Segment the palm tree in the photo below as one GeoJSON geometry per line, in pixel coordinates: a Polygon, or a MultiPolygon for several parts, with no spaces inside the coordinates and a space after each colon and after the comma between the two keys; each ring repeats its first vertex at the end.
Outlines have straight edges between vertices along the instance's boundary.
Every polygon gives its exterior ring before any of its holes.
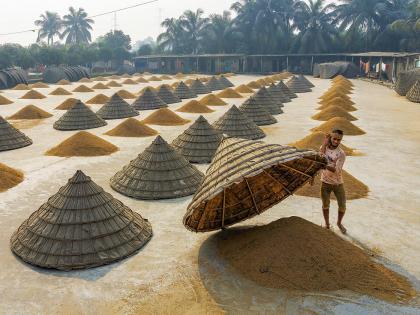
{"type": "Polygon", "coordinates": [[[403,18],[394,21],[390,26],[391,31],[399,36],[399,40],[400,48],[405,50],[418,51],[420,50],[420,1],[416,0],[412,0],[407,3],[407,15],[403,18]]]}
{"type": "Polygon", "coordinates": [[[389,0],[342,0],[343,4],[337,6],[336,12],[337,16],[337,21],[340,21],[340,30],[345,31],[350,35],[357,33],[363,33],[365,38],[365,48],[366,50],[370,49],[374,40],[375,36],[385,29],[386,25],[381,14],[381,9],[387,6],[389,0]]]}
{"type": "Polygon", "coordinates": [[[60,31],[62,27],[62,21],[59,15],[54,12],[46,11],[45,13],[40,15],[40,19],[34,21],[35,25],[39,27],[37,41],[38,42],[47,37],[47,44],[49,45],[54,43],[54,36],[60,36],[60,31]]]}
{"type": "Polygon", "coordinates": [[[333,16],[336,6],[332,4],[324,6],[326,0],[308,0],[308,3],[304,1],[298,1],[295,5],[295,25],[299,32],[294,45],[295,50],[300,53],[319,53],[331,51],[333,41],[338,33],[333,23],[333,16]]]}
{"type": "Polygon", "coordinates": [[[77,11],[72,7],[69,8],[69,13],[63,17],[63,22],[64,30],[62,34],[62,38],[66,37],[66,44],[74,43],[78,44],[83,43],[89,43],[91,40],[91,34],[92,26],[90,25],[94,23],[93,19],[88,18],[88,16],[84,9],[80,8],[77,11]]]}
{"type": "Polygon", "coordinates": [[[180,18],[180,24],[185,31],[187,48],[189,53],[197,54],[200,48],[201,43],[203,34],[204,31],[208,22],[208,18],[203,18],[202,16],[204,12],[202,9],[197,9],[196,12],[189,10],[185,11],[180,18]]]}
{"type": "Polygon", "coordinates": [[[158,41],[159,48],[165,51],[170,51],[174,53],[179,53],[183,52],[182,49],[182,44],[184,41],[184,33],[179,19],[173,18],[166,18],[161,24],[162,27],[166,28],[165,32],[161,33],[157,38],[157,43],[158,41]]]}

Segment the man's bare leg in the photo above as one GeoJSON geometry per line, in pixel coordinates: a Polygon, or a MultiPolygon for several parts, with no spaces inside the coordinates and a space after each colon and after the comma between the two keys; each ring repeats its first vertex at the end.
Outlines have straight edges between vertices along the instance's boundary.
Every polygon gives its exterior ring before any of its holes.
{"type": "Polygon", "coordinates": [[[346,234],[346,229],[342,224],[342,220],[345,214],[345,212],[339,211],[338,214],[337,226],[339,227],[340,231],[344,234],[346,234]]]}
{"type": "Polygon", "coordinates": [[[328,229],[330,229],[329,216],[329,208],[323,208],[323,214],[327,230],[328,229]]]}

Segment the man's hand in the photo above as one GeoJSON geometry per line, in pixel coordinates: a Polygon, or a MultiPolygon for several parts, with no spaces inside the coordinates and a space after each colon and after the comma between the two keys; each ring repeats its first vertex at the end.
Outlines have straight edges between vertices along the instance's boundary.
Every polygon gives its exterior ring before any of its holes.
{"type": "Polygon", "coordinates": [[[332,172],[335,173],[336,172],[336,168],[334,166],[328,165],[326,167],[327,170],[332,172]]]}

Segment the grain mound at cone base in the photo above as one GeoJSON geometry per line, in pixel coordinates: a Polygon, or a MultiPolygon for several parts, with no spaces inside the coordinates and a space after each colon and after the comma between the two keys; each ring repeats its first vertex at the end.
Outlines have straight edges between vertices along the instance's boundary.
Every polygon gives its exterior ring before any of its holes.
{"type": "MultiPolygon", "coordinates": [[[[296,147],[300,149],[312,149],[318,152],[320,148],[323,143],[325,137],[325,133],[320,131],[317,131],[312,133],[304,138],[296,142],[290,144],[290,146],[292,146],[296,147]]],[[[340,148],[345,152],[345,154],[349,156],[354,155],[354,149],[348,147],[342,144],[340,144],[340,148]]]]}
{"type": "MultiPolygon", "coordinates": [[[[369,192],[369,187],[347,172],[343,169],[342,175],[344,183],[344,188],[346,195],[346,200],[352,200],[366,198],[369,192]]],[[[313,185],[311,187],[310,183],[304,186],[296,192],[297,195],[311,197],[316,198],[320,198],[320,194],[321,184],[320,176],[319,175],[315,177],[313,185]]],[[[336,200],[334,193],[331,193],[331,199],[336,200]]]]}
{"type": "Polygon", "coordinates": [[[330,133],[332,130],[339,129],[343,131],[345,136],[346,135],[362,135],[366,133],[361,129],[356,126],[349,121],[344,118],[340,117],[336,117],[327,121],[319,126],[312,129],[310,130],[313,131],[321,131],[326,133],[330,133]]]}
{"type": "Polygon", "coordinates": [[[21,97],[19,98],[22,99],[43,99],[47,97],[45,96],[39,92],[35,90],[31,90],[29,91],[21,97]]]}
{"type": "Polygon", "coordinates": [[[72,93],[68,91],[63,88],[59,87],[60,88],[57,88],[48,94],[51,95],[58,95],[56,96],[65,95],[72,95],[72,93]]]}
{"type": "Polygon", "coordinates": [[[60,80],[55,84],[60,85],[69,85],[71,84],[70,81],[63,79],[61,80],[60,80]]]}
{"type": "Polygon", "coordinates": [[[115,81],[111,81],[107,83],[106,86],[111,87],[120,87],[123,85],[115,81]]]}
{"type": "Polygon", "coordinates": [[[241,85],[236,88],[235,89],[236,92],[243,93],[254,93],[253,89],[251,89],[251,88],[247,86],[242,84],[243,85],[241,85]]]}
{"type": "Polygon", "coordinates": [[[326,121],[332,118],[337,117],[341,117],[346,119],[350,121],[354,121],[358,119],[352,115],[341,107],[332,105],[326,108],[317,114],[311,117],[311,118],[315,120],[326,121]]]}
{"type": "Polygon", "coordinates": [[[8,105],[13,103],[14,102],[5,97],[1,95],[0,96],[0,105],[8,105]]]}
{"type": "Polygon", "coordinates": [[[124,121],[111,130],[104,134],[109,136],[126,137],[146,137],[156,135],[159,133],[157,131],[149,127],[136,119],[133,118],[129,118],[124,121]]]}
{"type": "Polygon", "coordinates": [[[79,100],[74,98],[70,98],[66,100],[54,109],[61,110],[67,110],[71,108],[71,107],[79,100]]]}
{"type": "Polygon", "coordinates": [[[117,151],[118,151],[118,147],[101,138],[94,135],[88,132],[84,131],[80,131],[62,142],[60,144],[46,152],[45,155],[54,156],[64,157],[81,156],[98,156],[109,155],[117,151]]]}
{"type": "Polygon", "coordinates": [[[360,248],[341,238],[331,231],[298,217],[288,217],[272,222],[268,225],[230,229],[218,234],[216,238],[218,253],[225,261],[244,277],[264,287],[319,292],[336,291],[345,289],[391,302],[407,302],[417,294],[406,278],[372,260],[371,256],[360,248]]]}
{"type": "Polygon", "coordinates": [[[4,164],[0,163],[0,192],[3,192],[9,189],[14,187],[23,181],[24,177],[23,173],[19,171],[9,167],[4,164]]]}
{"type": "Polygon", "coordinates": [[[23,108],[14,114],[6,118],[9,119],[17,119],[15,120],[22,119],[42,119],[50,117],[54,116],[53,115],[33,105],[28,105],[23,108]]]}
{"type": "Polygon", "coordinates": [[[101,83],[98,83],[93,86],[92,85],[92,89],[109,89],[109,87],[104,84],[100,82],[101,83]]]}
{"type": "Polygon", "coordinates": [[[196,100],[191,100],[181,107],[177,109],[178,112],[197,113],[206,113],[215,112],[207,106],[202,104],[196,100]]]}
{"type": "Polygon", "coordinates": [[[357,111],[357,108],[352,105],[345,100],[340,97],[337,97],[329,101],[324,102],[324,103],[316,109],[321,110],[323,110],[331,106],[338,106],[342,108],[344,110],[350,112],[357,111]]]}
{"type": "Polygon", "coordinates": [[[231,88],[227,88],[220,92],[216,95],[221,98],[242,98],[244,97],[233,89],[231,88]]]}
{"type": "Polygon", "coordinates": [[[214,94],[209,94],[199,100],[200,103],[204,105],[213,106],[223,106],[228,104],[214,94]]]}
{"type": "Polygon", "coordinates": [[[184,119],[173,112],[169,109],[165,108],[162,108],[157,110],[143,120],[143,123],[148,124],[167,126],[170,126],[183,125],[189,122],[190,122],[190,120],[184,119]]]}
{"type": "Polygon", "coordinates": [[[251,82],[247,84],[248,87],[254,89],[258,89],[262,87],[262,85],[255,81],[251,81],[251,82]]]}
{"type": "Polygon", "coordinates": [[[77,87],[72,91],[75,92],[94,92],[94,90],[90,88],[85,85],[81,85],[77,87]]]}
{"type": "Polygon", "coordinates": [[[117,93],[121,98],[126,99],[136,99],[136,96],[133,94],[125,90],[119,90],[117,93]]]}
{"type": "Polygon", "coordinates": [[[37,82],[33,84],[32,83],[31,88],[49,88],[49,85],[42,82],[37,82]]]}
{"type": "Polygon", "coordinates": [[[122,84],[131,85],[135,85],[138,83],[131,79],[127,79],[123,81],[122,84]]]}
{"type": "Polygon", "coordinates": [[[103,94],[99,94],[95,96],[87,101],[86,100],[86,104],[104,104],[111,99],[107,96],[103,94]]]}
{"type": "Polygon", "coordinates": [[[11,89],[14,90],[30,90],[30,87],[28,85],[24,84],[17,84],[16,86],[11,89]]]}

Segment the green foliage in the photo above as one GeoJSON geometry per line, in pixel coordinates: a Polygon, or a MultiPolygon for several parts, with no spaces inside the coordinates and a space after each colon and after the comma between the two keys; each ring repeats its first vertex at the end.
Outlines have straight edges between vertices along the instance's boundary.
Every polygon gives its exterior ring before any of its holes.
{"type": "Polygon", "coordinates": [[[137,54],[141,56],[141,55],[145,56],[146,55],[151,55],[153,51],[153,49],[151,45],[150,44],[146,44],[139,47],[137,54]]]}

